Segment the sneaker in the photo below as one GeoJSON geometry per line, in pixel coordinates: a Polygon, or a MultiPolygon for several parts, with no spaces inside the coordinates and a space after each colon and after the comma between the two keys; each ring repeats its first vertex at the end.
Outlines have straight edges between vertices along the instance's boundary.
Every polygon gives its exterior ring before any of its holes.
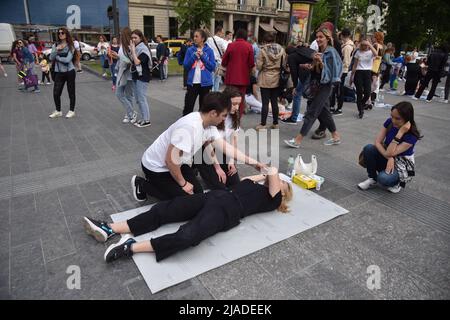
{"type": "Polygon", "coordinates": [[[83,73],[83,70],[77,70],[77,73],[83,73]]]}
{"type": "Polygon", "coordinates": [[[320,131],[316,130],[312,136],[312,139],[318,140],[326,137],[326,135],[325,131],[320,131]]]}
{"type": "Polygon", "coordinates": [[[68,111],[67,115],[66,113],[66,118],[71,118],[75,116],[75,112],[73,111],[68,111]]]}
{"type": "Polygon", "coordinates": [[[40,80],[38,80],[38,84],[42,84],[44,83],[40,80]]]}
{"type": "Polygon", "coordinates": [[[397,185],[390,187],[387,188],[387,190],[388,190],[392,193],[399,193],[401,191],[401,187],[398,183],[397,185]]]}
{"type": "Polygon", "coordinates": [[[135,126],[136,126],[140,128],[142,128],[147,127],[151,125],[150,121],[141,120],[139,121],[135,123],[134,122],[135,126]]]}
{"type": "Polygon", "coordinates": [[[53,83],[50,82],[46,82],[46,85],[51,85],[53,83]]]}
{"type": "Polygon", "coordinates": [[[280,120],[282,121],[282,122],[287,124],[294,125],[298,123],[290,117],[290,118],[280,120]]]}
{"type": "Polygon", "coordinates": [[[334,111],[333,114],[334,115],[339,116],[337,115],[342,115],[343,113],[341,109],[338,109],[334,111]]]}
{"type": "Polygon", "coordinates": [[[108,247],[104,255],[104,260],[108,263],[112,262],[123,257],[130,257],[133,255],[132,248],[132,244],[137,242],[134,239],[129,236],[126,236],[122,238],[119,242],[108,247]]]}
{"type": "Polygon", "coordinates": [[[130,120],[127,114],[125,114],[124,119],[123,117],[122,123],[130,123],[130,120]]]}
{"type": "Polygon", "coordinates": [[[324,145],[329,146],[334,145],[338,145],[342,142],[341,141],[340,139],[336,140],[332,139],[330,139],[326,141],[325,140],[324,145]]]}
{"type": "Polygon", "coordinates": [[[333,113],[334,113],[336,109],[334,107],[330,107],[330,112],[333,113]]]}
{"type": "Polygon", "coordinates": [[[441,102],[446,103],[448,104],[449,101],[450,100],[446,99],[441,102]]]}
{"type": "Polygon", "coordinates": [[[4,77],[6,78],[8,76],[7,73],[4,73],[4,77]]]}
{"type": "Polygon", "coordinates": [[[363,118],[364,114],[363,110],[362,112],[361,110],[358,115],[358,118],[361,119],[363,118]]]}
{"type": "Polygon", "coordinates": [[[431,103],[432,101],[433,100],[429,100],[427,99],[426,101],[427,103],[431,103]]]}
{"type": "Polygon", "coordinates": [[[273,124],[269,127],[272,129],[279,129],[279,125],[277,124],[273,124]]]}
{"type": "Polygon", "coordinates": [[[97,241],[102,242],[106,242],[109,238],[113,237],[116,233],[115,234],[111,228],[110,228],[106,222],[102,221],[95,220],[91,218],[85,217],[83,217],[83,222],[85,231],[90,235],[94,237],[97,241]]]}
{"type": "Polygon", "coordinates": [[[285,108],[286,110],[291,111],[292,109],[292,104],[294,103],[290,102],[292,103],[288,103],[288,104],[285,108]]]}
{"type": "Polygon", "coordinates": [[[141,202],[145,201],[147,198],[147,197],[144,191],[143,193],[142,186],[142,182],[146,181],[143,178],[136,175],[134,175],[131,180],[131,183],[133,195],[136,201],[141,202]]]}
{"type": "Polygon", "coordinates": [[[368,179],[358,184],[358,188],[362,190],[367,190],[372,187],[376,185],[377,183],[374,179],[370,178],[368,178],[368,179]]]}
{"type": "Polygon", "coordinates": [[[40,93],[41,92],[40,89],[35,89],[31,92],[36,93],[40,93]]]}
{"type": "Polygon", "coordinates": [[[138,113],[134,112],[131,121],[130,119],[130,123],[135,124],[137,121],[137,114],[138,113]]]}
{"type": "Polygon", "coordinates": [[[418,100],[420,99],[414,96],[411,98],[414,100],[418,100]]]}
{"type": "Polygon", "coordinates": [[[102,77],[106,78],[107,77],[107,73],[103,73],[102,76],[102,77]]]}
{"type": "Polygon", "coordinates": [[[260,124],[256,126],[255,129],[255,130],[260,131],[258,130],[263,130],[267,129],[267,126],[265,125],[260,124]]]}
{"type": "Polygon", "coordinates": [[[49,118],[53,118],[62,117],[62,112],[58,111],[54,111],[53,113],[49,115],[49,118]]]}
{"type": "Polygon", "coordinates": [[[289,140],[284,140],[284,143],[290,147],[295,148],[300,148],[301,144],[297,144],[295,141],[295,138],[293,138],[289,140]]]}

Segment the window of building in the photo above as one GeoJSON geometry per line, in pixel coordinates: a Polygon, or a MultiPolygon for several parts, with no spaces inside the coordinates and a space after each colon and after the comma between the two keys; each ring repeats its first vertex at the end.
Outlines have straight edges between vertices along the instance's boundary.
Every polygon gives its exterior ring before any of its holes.
{"type": "Polygon", "coordinates": [[[178,23],[177,18],[173,17],[170,17],[169,20],[169,38],[171,39],[178,38],[178,23]]]}
{"type": "Polygon", "coordinates": [[[145,16],[143,17],[144,21],[144,34],[146,38],[150,41],[155,39],[155,31],[154,16],[145,16]]]}
{"type": "Polygon", "coordinates": [[[259,0],[259,6],[262,7],[266,7],[266,0],[259,0]]]}
{"type": "Polygon", "coordinates": [[[277,9],[279,10],[283,10],[284,8],[284,0],[277,0],[277,9]]]}

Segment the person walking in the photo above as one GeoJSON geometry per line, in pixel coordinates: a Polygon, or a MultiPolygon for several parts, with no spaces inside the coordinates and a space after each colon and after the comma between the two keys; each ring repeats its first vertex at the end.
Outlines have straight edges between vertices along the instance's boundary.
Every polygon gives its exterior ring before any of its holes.
{"type": "Polygon", "coordinates": [[[81,58],[77,60],[75,64],[76,70],[77,73],[81,73],[83,72],[82,70],[81,63],[82,51],[80,42],[78,40],[77,36],[74,36],[73,38],[74,46],[75,50],[79,53],[80,57],[81,58]]]}
{"type": "Polygon", "coordinates": [[[48,116],[51,118],[57,118],[62,116],[61,107],[61,95],[65,84],[67,83],[67,89],[69,96],[70,104],[70,108],[65,118],[71,118],[75,116],[75,111],[74,113],[76,98],[75,83],[76,73],[73,61],[74,61],[74,56],[75,50],[70,32],[65,28],[63,27],[58,29],[58,41],[52,46],[52,50],[50,55],[50,59],[54,65],[54,72],[55,76],[54,81],[53,95],[56,109],[53,113],[48,116]]]}
{"type": "MultiPolygon", "coordinates": [[[[23,43],[20,39],[13,42],[12,45],[11,49],[10,54],[15,64],[17,73],[22,70],[23,66],[23,58],[22,47],[23,43]]],[[[18,81],[18,85],[21,85],[23,82],[22,77],[21,79],[18,75],[17,79],[18,81]]]]}
{"type": "Polygon", "coordinates": [[[213,50],[205,43],[207,39],[207,35],[205,31],[201,29],[199,29],[194,32],[194,45],[187,50],[184,62],[184,68],[189,70],[187,82],[187,91],[185,97],[185,103],[183,111],[183,116],[193,112],[194,106],[198,95],[199,97],[199,110],[202,106],[204,97],[209,93],[213,85],[213,73],[216,66],[214,54],[213,50]]]}
{"type": "Polygon", "coordinates": [[[287,63],[286,54],[283,48],[279,44],[275,43],[275,36],[271,33],[265,33],[264,38],[264,44],[262,47],[256,63],[257,70],[259,71],[258,76],[258,85],[261,91],[262,105],[261,120],[260,124],[256,126],[256,130],[266,129],[266,124],[269,108],[269,100],[271,104],[273,123],[270,128],[275,129],[279,128],[278,123],[279,112],[278,103],[278,98],[280,94],[280,74],[281,68],[285,69],[287,63]]]}
{"type": "Polygon", "coordinates": [[[116,68],[118,56],[118,52],[120,48],[119,42],[118,41],[118,37],[114,36],[111,40],[111,44],[108,48],[108,52],[109,62],[112,80],[112,91],[116,91],[116,85],[117,75],[116,68]]]}
{"type": "Polygon", "coordinates": [[[168,71],[167,69],[169,56],[168,49],[165,44],[161,35],[157,35],[157,42],[158,44],[156,50],[157,59],[159,64],[160,80],[162,82],[166,80],[168,71]]]}
{"type": "MultiPolygon", "coordinates": [[[[222,66],[226,68],[225,83],[226,86],[236,86],[244,98],[247,87],[250,83],[250,74],[255,65],[253,49],[251,44],[247,42],[247,31],[244,29],[239,29],[236,33],[236,40],[228,45],[227,49],[222,59],[222,66]]],[[[239,112],[241,119],[244,113],[245,107],[244,99],[242,99],[239,112]]]]}
{"type": "Polygon", "coordinates": [[[308,133],[312,127],[316,119],[320,118],[323,125],[331,132],[332,138],[326,141],[324,145],[337,145],[341,143],[340,136],[337,131],[336,127],[329,108],[330,99],[330,95],[332,91],[332,84],[340,81],[342,70],[342,61],[338,53],[333,47],[333,42],[332,33],[326,28],[320,28],[316,34],[316,38],[320,51],[314,54],[313,64],[308,66],[310,70],[310,78],[305,84],[304,93],[308,96],[307,109],[303,119],[304,122],[300,132],[295,138],[283,141],[290,147],[295,148],[299,148],[303,139],[308,133]]]}
{"type": "Polygon", "coordinates": [[[216,64],[216,68],[214,72],[213,85],[212,91],[215,92],[219,91],[222,78],[218,71],[221,64],[222,58],[228,46],[228,42],[223,39],[224,35],[223,26],[218,26],[215,31],[215,35],[208,38],[206,42],[211,49],[213,50],[216,64]]]}
{"type": "MultiPolygon", "coordinates": [[[[34,70],[35,62],[35,55],[34,55],[30,52],[28,48],[29,44],[26,40],[23,40],[22,43],[23,64],[25,73],[29,76],[33,75],[34,76],[36,75],[34,70]]],[[[40,93],[40,90],[38,85],[38,81],[36,81],[36,83],[32,92],[36,93],[40,93]]],[[[26,91],[29,88],[25,87],[19,89],[26,91]]],[[[36,49],[34,46],[33,44],[34,49],[36,49]]]]}
{"type": "Polygon", "coordinates": [[[135,126],[142,128],[150,126],[150,111],[147,99],[147,93],[149,85],[151,68],[152,65],[151,54],[147,44],[147,40],[140,29],[136,29],[131,33],[130,50],[132,61],[132,65],[131,70],[135,97],[141,112],[141,119],[135,123],[135,126]]]}
{"type": "Polygon", "coordinates": [[[100,58],[100,63],[102,68],[103,74],[101,75],[105,78],[107,75],[106,71],[108,67],[107,62],[108,61],[107,56],[108,49],[109,45],[104,35],[100,35],[99,39],[99,43],[97,44],[96,51],[97,51],[100,58]]]}

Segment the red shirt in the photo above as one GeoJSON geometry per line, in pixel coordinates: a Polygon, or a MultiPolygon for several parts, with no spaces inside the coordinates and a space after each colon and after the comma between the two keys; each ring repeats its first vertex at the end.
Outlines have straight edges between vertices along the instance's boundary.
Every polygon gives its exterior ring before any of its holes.
{"type": "Polygon", "coordinates": [[[255,66],[254,59],[254,55],[252,45],[244,39],[236,39],[235,41],[229,44],[225,53],[222,59],[222,66],[227,68],[225,79],[225,85],[246,86],[250,85],[250,73],[251,69],[255,66]]]}

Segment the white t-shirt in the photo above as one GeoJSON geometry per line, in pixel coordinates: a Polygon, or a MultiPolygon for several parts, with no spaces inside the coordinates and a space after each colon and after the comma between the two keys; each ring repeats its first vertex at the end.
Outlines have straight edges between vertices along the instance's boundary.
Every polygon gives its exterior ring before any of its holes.
{"type": "Polygon", "coordinates": [[[201,70],[204,69],[204,65],[202,61],[200,60],[196,60],[195,65],[196,63],[193,79],[193,84],[201,84],[201,70]]]}
{"type": "Polygon", "coordinates": [[[183,152],[181,159],[182,164],[191,164],[194,154],[199,150],[205,142],[222,139],[216,126],[212,126],[204,128],[200,112],[192,112],[178,120],[159,136],[145,152],[142,157],[142,163],[144,167],[154,172],[169,172],[165,160],[170,143],[183,152]]]}
{"type": "Polygon", "coordinates": [[[355,58],[358,59],[358,63],[356,69],[357,70],[372,70],[373,65],[373,61],[375,57],[372,52],[373,51],[369,50],[364,51],[358,50],[355,54],[355,58]]]}
{"type": "Polygon", "coordinates": [[[78,41],[76,40],[73,41],[74,47],[75,50],[79,50],[80,49],[80,45],[78,41]]]}
{"type": "Polygon", "coordinates": [[[99,42],[97,46],[97,48],[99,55],[103,55],[107,53],[107,48],[109,47],[109,43],[107,42],[99,42]]]}
{"type": "Polygon", "coordinates": [[[206,42],[211,49],[213,50],[215,59],[217,63],[221,63],[221,56],[223,56],[227,48],[228,44],[228,42],[220,37],[215,35],[216,36],[210,37],[208,38],[206,42]],[[215,41],[217,43],[217,47],[215,43],[215,41]],[[219,52],[218,48],[219,50],[220,48],[220,54],[219,52]]]}
{"type": "Polygon", "coordinates": [[[228,114],[225,120],[224,129],[225,130],[219,130],[219,132],[222,138],[228,142],[232,142],[229,140],[232,138],[233,134],[238,132],[240,128],[239,127],[236,129],[233,128],[233,122],[232,118],[230,114],[228,114]]]}

